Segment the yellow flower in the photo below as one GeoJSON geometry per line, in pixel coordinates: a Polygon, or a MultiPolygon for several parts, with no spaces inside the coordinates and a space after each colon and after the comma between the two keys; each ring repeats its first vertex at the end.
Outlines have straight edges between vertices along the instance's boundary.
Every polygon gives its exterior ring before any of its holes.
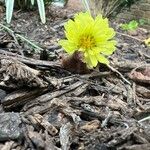
{"type": "Polygon", "coordinates": [[[145,40],[144,41],[145,45],[150,46],[150,38],[149,38],[145,40]]]}
{"type": "Polygon", "coordinates": [[[110,64],[109,63],[108,59],[104,56],[108,56],[112,54],[115,50],[116,41],[111,39],[115,36],[115,33],[113,29],[109,27],[108,19],[107,18],[103,19],[101,15],[98,16],[94,19],[88,12],[84,13],[82,12],[80,13],[75,15],[74,22],[73,20],[69,20],[65,25],[65,33],[67,40],[60,40],[59,43],[65,50],[67,53],[72,54],[76,51],[82,51],[84,55],[83,62],[85,62],[89,68],[92,68],[97,66],[98,62],[106,64],[110,64]]]}

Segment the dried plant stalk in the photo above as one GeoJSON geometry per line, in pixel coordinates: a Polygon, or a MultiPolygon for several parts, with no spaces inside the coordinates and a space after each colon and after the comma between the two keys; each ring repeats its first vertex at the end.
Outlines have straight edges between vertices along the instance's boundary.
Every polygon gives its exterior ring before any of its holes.
{"type": "Polygon", "coordinates": [[[92,12],[93,16],[95,16],[99,14],[101,14],[105,17],[109,17],[113,14],[118,12],[122,8],[128,5],[129,4],[135,3],[134,2],[134,0],[133,1],[129,0],[87,0],[88,3],[91,9],[91,14],[92,12]]]}

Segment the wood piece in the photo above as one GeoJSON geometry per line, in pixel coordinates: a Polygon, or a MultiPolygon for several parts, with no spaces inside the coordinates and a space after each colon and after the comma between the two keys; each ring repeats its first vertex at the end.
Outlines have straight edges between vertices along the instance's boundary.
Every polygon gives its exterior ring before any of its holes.
{"type": "Polygon", "coordinates": [[[14,143],[13,141],[8,141],[10,142],[6,142],[5,145],[0,149],[3,150],[11,150],[12,147],[14,143]]]}
{"type": "Polygon", "coordinates": [[[107,105],[107,101],[104,101],[107,99],[103,99],[103,97],[104,95],[100,96],[96,96],[90,97],[75,97],[73,96],[69,97],[65,97],[65,99],[71,103],[71,104],[75,106],[79,106],[84,103],[90,104],[91,103],[97,106],[106,106],[107,105]]]}
{"type": "Polygon", "coordinates": [[[60,136],[60,143],[63,150],[69,150],[70,148],[71,143],[72,139],[72,133],[73,127],[69,122],[63,125],[62,126],[60,129],[59,138],[60,136]]]}
{"type": "Polygon", "coordinates": [[[66,96],[80,96],[81,95],[87,90],[88,84],[84,83],[84,84],[80,86],[73,91],[73,93],[67,93],[66,96]]]}
{"type": "MultiPolygon", "coordinates": [[[[125,129],[122,131],[118,132],[118,137],[114,135],[114,139],[109,142],[108,141],[109,148],[111,146],[115,146],[120,143],[121,143],[131,136],[136,130],[137,132],[137,128],[135,127],[131,127],[127,129],[125,129]]],[[[116,132],[115,134],[117,134],[116,132]]]]}
{"type": "Polygon", "coordinates": [[[117,149],[120,150],[149,150],[150,148],[150,144],[134,144],[136,145],[126,146],[122,146],[124,147],[117,149]]]}
{"type": "Polygon", "coordinates": [[[41,103],[44,103],[54,98],[61,96],[65,94],[73,91],[77,88],[83,85],[84,83],[80,81],[77,81],[77,82],[69,86],[64,89],[51,93],[46,93],[48,94],[43,95],[40,97],[36,98],[35,102],[36,101],[37,101],[41,103]]]}
{"type": "Polygon", "coordinates": [[[0,59],[1,65],[0,73],[4,76],[3,77],[2,82],[0,82],[0,86],[5,86],[9,88],[18,88],[23,86],[34,87],[46,87],[49,85],[39,77],[40,73],[40,72],[36,70],[31,68],[17,60],[16,60],[13,58],[9,58],[5,57],[0,59]]]}
{"type": "Polygon", "coordinates": [[[146,87],[138,85],[137,84],[136,89],[137,95],[140,97],[150,99],[150,89],[146,87]]]}
{"type": "Polygon", "coordinates": [[[86,123],[85,125],[81,126],[81,129],[86,131],[89,132],[93,131],[100,127],[100,121],[98,120],[93,120],[91,121],[86,123]]]}
{"type": "Polygon", "coordinates": [[[150,142],[148,140],[141,135],[137,134],[138,133],[133,133],[133,136],[136,142],[142,144],[148,144],[150,142]]]}
{"type": "Polygon", "coordinates": [[[0,59],[5,58],[7,59],[12,58],[26,64],[36,66],[40,66],[53,68],[57,68],[61,66],[60,63],[52,61],[44,61],[31,58],[30,58],[16,54],[12,53],[13,52],[8,52],[1,49],[0,50],[0,59]]]}
{"type": "Polygon", "coordinates": [[[28,102],[28,101],[33,100],[39,95],[41,95],[49,89],[43,88],[42,89],[28,90],[19,90],[9,94],[3,99],[1,101],[2,104],[5,109],[9,109],[19,107],[17,106],[21,106],[28,102]]]}
{"type": "Polygon", "coordinates": [[[40,134],[40,133],[33,131],[28,131],[28,134],[30,139],[33,143],[35,145],[36,149],[44,149],[45,143],[41,135],[40,134]]]}
{"type": "Polygon", "coordinates": [[[119,70],[121,72],[129,72],[134,69],[140,66],[144,66],[142,67],[145,68],[145,62],[135,62],[128,60],[124,60],[126,61],[117,61],[113,62],[114,65],[113,66],[119,70]]]}
{"type": "Polygon", "coordinates": [[[45,143],[45,150],[62,150],[60,148],[56,147],[54,142],[53,138],[49,136],[47,132],[45,130],[45,140],[46,138],[45,143]]]}
{"type": "Polygon", "coordinates": [[[26,111],[27,114],[33,113],[35,114],[36,112],[40,114],[41,114],[44,110],[45,113],[49,108],[49,102],[54,98],[59,97],[69,92],[75,91],[74,90],[84,84],[82,83],[84,82],[79,81],[75,83],[62,90],[56,91],[52,93],[53,92],[47,93],[45,94],[36,98],[32,104],[29,103],[25,106],[23,111],[26,111]],[[34,106],[39,105],[40,103],[41,105],[42,106],[37,106],[37,108],[34,107],[32,111],[32,109],[31,106],[34,106]],[[47,104],[45,103],[48,102],[47,104]],[[30,107],[31,109],[29,109],[30,107]],[[41,107],[41,110],[40,108],[41,107]],[[40,113],[39,112],[40,110],[40,113]]]}
{"type": "Polygon", "coordinates": [[[39,114],[34,114],[34,116],[30,116],[32,115],[28,116],[28,117],[32,123],[32,124],[37,125],[38,124],[44,128],[45,128],[45,129],[50,135],[55,136],[58,132],[58,130],[50,123],[39,114]]]}
{"type": "MultiPolygon", "coordinates": [[[[28,126],[28,125],[23,123],[22,127],[24,132],[24,140],[25,138],[24,142],[25,140],[24,149],[27,149],[29,146],[31,149],[35,149],[34,148],[33,142],[32,144],[30,137],[29,139],[29,134],[30,126],[28,126]]],[[[32,129],[31,131],[33,131],[32,129]]]]}

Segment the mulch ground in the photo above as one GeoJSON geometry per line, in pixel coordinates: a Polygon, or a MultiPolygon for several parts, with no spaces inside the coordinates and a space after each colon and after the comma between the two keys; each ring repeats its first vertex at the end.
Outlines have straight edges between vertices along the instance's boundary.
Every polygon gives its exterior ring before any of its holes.
{"type": "MultiPolygon", "coordinates": [[[[139,28],[133,33],[124,32],[120,29],[119,24],[113,21],[112,25],[117,32],[116,39],[118,42],[116,52],[109,58],[111,63],[108,67],[101,64],[94,70],[87,74],[81,75],[70,72],[61,67],[61,58],[64,54],[63,50],[57,43],[59,39],[64,38],[64,33],[63,26],[66,21],[74,16],[74,10],[70,9],[47,8],[47,22],[44,26],[38,17],[38,12],[33,11],[29,12],[15,11],[11,26],[7,26],[15,32],[9,31],[4,27],[1,24],[6,25],[2,18],[0,24],[0,149],[3,150],[117,150],[150,150],[150,48],[146,47],[142,41],[149,36],[150,32],[145,29],[139,28]],[[21,38],[17,35],[21,35],[32,42],[41,47],[41,51],[21,38]]],[[[5,15],[1,13],[1,18],[5,15]]]]}

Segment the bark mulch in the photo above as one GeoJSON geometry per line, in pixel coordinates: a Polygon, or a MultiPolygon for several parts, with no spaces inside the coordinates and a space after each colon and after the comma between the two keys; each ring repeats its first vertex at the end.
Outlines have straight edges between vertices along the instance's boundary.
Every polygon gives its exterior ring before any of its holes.
{"type": "MultiPolygon", "coordinates": [[[[95,69],[91,73],[82,75],[72,73],[62,68],[60,60],[64,52],[62,48],[56,43],[59,39],[64,37],[63,25],[68,19],[73,17],[73,12],[71,11],[49,8],[47,11],[47,22],[44,26],[40,22],[37,12],[15,12],[12,24],[8,27],[14,31],[13,33],[0,25],[0,117],[0,149],[3,150],[116,150],[150,150],[150,48],[146,47],[142,42],[143,39],[147,38],[149,33],[146,29],[138,28],[136,33],[126,33],[120,30],[118,23],[113,22],[112,25],[117,32],[116,38],[118,43],[116,52],[110,58],[110,66],[105,66],[101,64],[95,69]],[[38,47],[34,48],[27,42],[22,40],[19,36],[19,34],[41,47],[40,51],[38,47]]],[[[5,24],[2,18],[0,24],[5,24]]]]}

